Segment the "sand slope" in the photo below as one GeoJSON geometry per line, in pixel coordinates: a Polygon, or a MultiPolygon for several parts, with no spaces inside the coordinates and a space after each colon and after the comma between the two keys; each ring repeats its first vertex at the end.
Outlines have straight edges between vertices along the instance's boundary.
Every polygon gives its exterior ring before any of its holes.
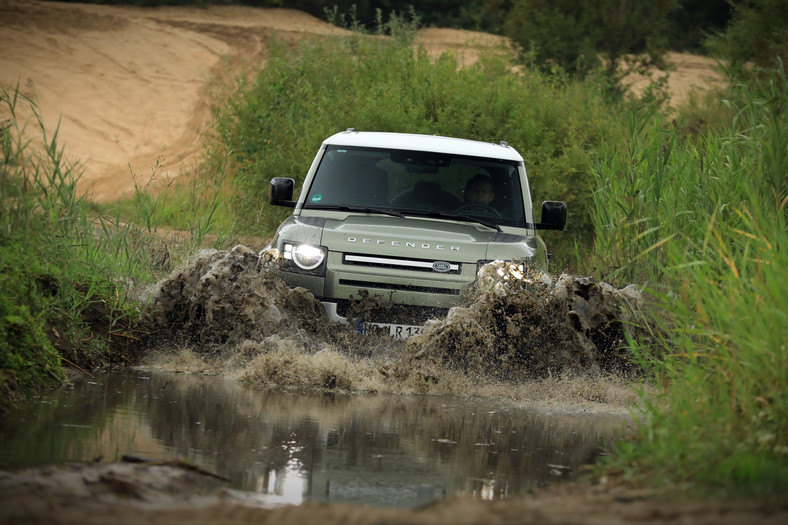
{"type": "MultiPolygon", "coordinates": [[[[144,185],[157,165],[157,179],[176,177],[200,159],[200,131],[210,120],[207,98],[212,82],[230,79],[229,64],[253,66],[264,61],[266,45],[272,35],[291,42],[312,35],[343,32],[303,12],[286,9],[259,9],[244,7],[174,8],[145,8],[47,2],[35,0],[0,0],[0,82],[9,89],[18,84],[22,93],[36,101],[51,133],[60,121],[59,138],[71,160],[83,163],[80,189],[98,201],[111,200],[133,191],[135,173],[137,182],[144,185]]],[[[493,47],[505,41],[500,37],[476,32],[432,28],[421,31],[416,44],[426,47],[432,57],[451,50],[463,65],[474,61],[478,47],[493,47]]],[[[670,89],[684,97],[690,85],[713,73],[708,59],[675,54],[670,57],[678,65],[670,89]]]]}
{"type": "Polygon", "coordinates": [[[22,93],[38,102],[45,122],[52,130],[60,119],[60,140],[70,158],[85,162],[82,189],[91,191],[94,200],[109,200],[133,189],[129,166],[143,183],[160,157],[164,172],[176,177],[180,169],[197,160],[200,150],[199,130],[210,119],[205,97],[211,79],[227,70],[226,62],[242,57],[252,62],[262,60],[264,44],[275,31],[287,37],[337,31],[331,26],[301,12],[281,9],[264,10],[234,7],[199,9],[155,9],[11,0],[0,0],[0,82],[7,86],[19,85],[22,93]]]}

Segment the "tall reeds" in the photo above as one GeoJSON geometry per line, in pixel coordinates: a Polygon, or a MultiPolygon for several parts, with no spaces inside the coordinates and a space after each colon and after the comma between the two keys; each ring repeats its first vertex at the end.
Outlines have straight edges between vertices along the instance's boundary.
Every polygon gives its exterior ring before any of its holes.
{"type": "Polygon", "coordinates": [[[660,126],[650,113],[633,113],[630,119],[630,136],[626,145],[596,158],[594,168],[598,184],[593,215],[596,229],[596,265],[616,280],[645,282],[656,302],[651,322],[652,333],[659,334],[652,347],[632,341],[632,350],[653,369],[661,387],[658,399],[645,399],[637,444],[621,445],[618,464],[638,467],[631,473],[655,475],[658,481],[670,484],[700,482],[697,486],[730,494],[774,493],[788,489],[788,285],[788,209],[788,81],[780,70],[767,83],[733,86],[729,99],[723,101],[731,116],[730,123],[719,130],[690,130],[660,126]]]}
{"type": "Polygon", "coordinates": [[[139,312],[128,299],[129,286],[135,279],[149,275],[150,261],[132,257],[132,236],[114,224],[110,226],[105,217],[97,216],[76,188],[80,167],[67,161],[59,141],[58,128],[49,134],[34,103],[17,90],[10,91],[3,88],[0,92],[1,113],[9,116],[0,130],[0,336],[0,404],[16,393],[56,383],[63,378],[61,364],[67,364],[85,372],[124,358],[125,343],[130,340],[139,312]]]}

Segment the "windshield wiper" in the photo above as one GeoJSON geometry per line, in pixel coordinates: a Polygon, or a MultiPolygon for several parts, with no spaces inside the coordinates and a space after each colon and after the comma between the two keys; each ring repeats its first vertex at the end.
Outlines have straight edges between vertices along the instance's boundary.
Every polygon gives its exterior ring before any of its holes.
{"type": "Polygon", "coordinates": [[[397,210],[385,208],[362,206],[355,206],[342,204],[340,205],[309,206],[307,209],[320,209],[344,211],[366,213],[374,213],[392,216],[400,218],[406,218],[403,214],[397,210]]]}
{"type": "Polygon", "coordinates": [[[468,222],[474,222],[495,230],[502,232],[501,228],[494,222],[484,219],[463,214],[450,213],[431,210],[404,210],[404,213],[412,215],[421,215],[430,217],[451,219],[456,220],[462,220],[468,222]]]}
{"type": "Polygon", "coordinates": [[[411,209],[402,211],[386,208],[339,204],[341,205],[326,205],[310,206],[306,209],[319,209],[345,211],[364,213],[374,213],[392,216],[400,218],[405,218],[406,214],[465,221],[478,223],[495,230],[502,232],[501,228],[493,222],[485,219],[462,214],[451,213],[432,210],[417,210],[411,209]]]}

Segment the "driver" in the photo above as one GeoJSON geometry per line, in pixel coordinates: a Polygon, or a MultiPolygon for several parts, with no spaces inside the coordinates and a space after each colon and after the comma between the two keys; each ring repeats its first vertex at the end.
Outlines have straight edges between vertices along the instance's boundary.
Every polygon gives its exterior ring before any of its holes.
{"type": "Polygon", "coordinates": [[[479,173],[470,178],[467,183],[464,192],[465,203],[479,203],[490,207],[495,197],[494,186],[491,178],[487,175],[479,173]]]}

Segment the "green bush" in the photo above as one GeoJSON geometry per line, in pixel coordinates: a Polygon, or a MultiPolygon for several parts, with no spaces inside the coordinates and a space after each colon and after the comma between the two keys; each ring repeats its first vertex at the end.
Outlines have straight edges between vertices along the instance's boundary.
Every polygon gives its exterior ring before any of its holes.
{"type": "Polygon", "coordinates": [[[526,57],[548,71],[558,66],[573,74],[584,75],[603,67],[611,78],[617,75],[620,61],[630,54],[647,53],[652,63],[660,64],[661,56],[667,46],[667,32],[670,14],[679,8],[678,0],[652,0],[647,2],[632,0],[587,0],[583,2],[572,0],[515,0],[504,24],[504,33],[520,45],[526,57]]]}
{"type": "Polygon", "coordinates": [[[505,140],[523,154],[537,204],[543,200],[566,200],[570,210],[569,232],[563,234],[565,251],[576,242],[585,243],[593,236],[587,212],[592,180],[587,167],[585,152],[617,134],[620,127],[602,93],[601,84],[578,83],[559,77],[548,77],[536,71],[513,73],[509,59],[501,52],[488,54],[473,66],[460,68],[455,58],[448,53],[433,61],[424,50],[413,51],[410,29],[396,31],[397,38],[357,35],[302,44],[295,51],[274,42],[266,66],[250,78],[239,78],[234,92],[216,111],[216,137],[213,158],[220,159],[230,150],[228,171],[236,187],[234,207],[237,220],[248,230],[270,235],[289,211],[264,204],[270,179],[275,176],[292,177],[300,185],[323,138],[347,128],[446,135],[495,142],[505,140]]]}
{"type": "Polygon", "coordinates": [[[745,2],[731,2],[733,14],[728,26],[709,37],[706,42],[708,48],[729,63],[735,69],[749,62],[772,71],[788,61],[788,4],[783,0],[752,0],[745,2]]]}
{"type": "MultiPolygon", "coordinates": [[[[29,391],[35,388],[51,386],[62,376],[59,356],[43,331],[44,324],[30,312],[30,308],[25,304],[19,304],[9,297],[0,297],[0,391],[29,391]]],[[[7,291],[12,284],[4,276],[0,281],[0,286],[7,291]]],[[[0,408],[4,403],[0,402],[0,408]]]]}

